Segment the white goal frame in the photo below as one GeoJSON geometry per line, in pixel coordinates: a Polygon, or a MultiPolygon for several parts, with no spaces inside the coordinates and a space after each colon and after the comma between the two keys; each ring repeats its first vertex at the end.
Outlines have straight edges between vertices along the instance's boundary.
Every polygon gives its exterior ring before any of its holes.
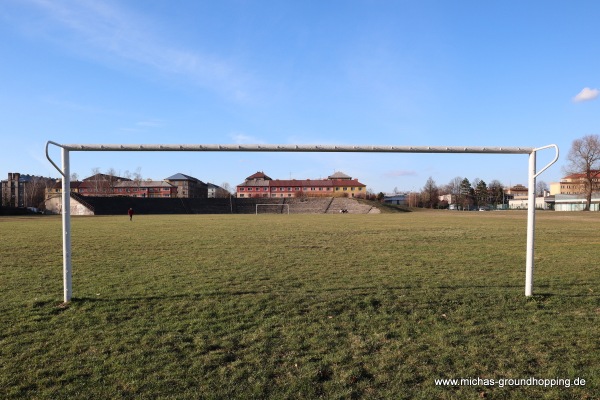
{"type": "Polygon", "coordinates": [[[286,206],[287,208],[287,213],[289,216],[290,212],[290,209],[289,204],[271,204],[259,203],[261,204],[256,204],[255,210],[255,214],[258,215],[258,206],[277,206],[275,207],[286,206]]]}
{"type": "Polygon", "coordinates": [[[46,157],[62,176],[62,218],[64,303],[69,302],[72,297],[71,227],[70,220],[70,195],[64,195],[70,192],[70,165],[69,156],[71,151],[184,151],[217,152],[221,151],[230,152],[349,152],[408,153],[468,153],[491,154],[529,154],[528,183],[528,202],[525,289],[525,296],[533,296],[534,249],[535,235],[535,190],[536,178],[559,159],[559,149],[556,143],[537,148],[529,147],[481,147],[459,146],[388,146],[366,145],[259,145],[253,144],[243,145],[223,144],[167,145],[153,144],[61,144],[49,140],[46,144],[46,157]],[[549,148],[555,148],[555,158],[543,168],[536,172],[536,152],[549,148]],[[51,158],[48,151],[51,144],[61,148],[62,169],[58,167],[51,158]]]}

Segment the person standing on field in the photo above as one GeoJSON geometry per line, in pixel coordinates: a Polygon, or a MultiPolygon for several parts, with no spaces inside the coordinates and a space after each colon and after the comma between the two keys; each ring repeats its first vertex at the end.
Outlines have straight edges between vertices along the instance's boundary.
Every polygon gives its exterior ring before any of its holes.
{"type": "Polygon", "coordinates": [[[132,220],[132,218],[134,214],[134,212],[133,208],[129,208],[128,213],[130,220],[131,222],[132,220]]]}

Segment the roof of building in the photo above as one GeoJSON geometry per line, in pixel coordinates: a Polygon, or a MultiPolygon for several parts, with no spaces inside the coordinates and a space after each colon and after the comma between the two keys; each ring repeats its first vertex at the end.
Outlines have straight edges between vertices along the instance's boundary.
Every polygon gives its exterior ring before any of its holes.
{"type": "MultiPolygon", "coordinates": [[[[573,173],[575,174],[571,174],[562,178],[562,180],[571,179],[579,179],[586,178],[586,174],[584,173],[573,173]]],[[[599,176],[600,174],[600,170],[592,170],[590,171],[592,176],[599,176]]]]}
{"type": "Polygon", "coordinates": [[[166,180],[170,180],[174,181],[181,180],[187,180],[194,181],[198,182],[203,183],[203,182],[196,178],[185,174],[179,173],[177,173],[167,178],[164,179],[166,180]]]}
{"type": "Polygon", "coordinates": [[[130,188],[134,187],[135,188],[140,187],[138,188],[160,187],[175,188],[175,186],[165,181],[154,181],[142,181],[138,182],[134,181],[124,181],[116,183],[113,187],[120,188],[130,188]]]}
{"type": "Polygon", "coordinates": [[[98,173],[83,179],[84,182],[91,181],[104,180],[108,180],[112,181],[117,180],[126,181],[130,181],[131,179],[114,175],[105,174],[101,173],[98,173]]]}
{"type": "Polygon", "coordinates": [[[505,189],[508,191],[526,191],[529,189],[521,184],[517,184],[512,187],[505,189]]]}
{"type": "Polygon", "coordinates": [[[80,182],[78,186],[80,189],[87,188],[97,188],[104,187],[104,188],[109,186],[109,182],[108,181],[104,181],[98,180],[99,181],[93,180],[85,180],[81,182],[80,182]]]}
{"type": "Polygon", "coordinates": [[[269,186],[278,187],[308,187],[312,186],[317,187],[321,187],[332,186],[331,181],[319,179],[320,180],[313,180],[309,179],[305,180],[281,180],[277,179],[269,182],[269,186]]]}
{"type": "Polygon", "coordinates": [[[221,189],[226,190],[221,187],[215,184],[208,182],[207,181],[207,185],[209,189],[221,189]]]}
{"type": "Polygon", "coordinates": [[[340,171],[338,171],[328,177],[328,179],[345,179],[349,180],[353,178],[349,176],[340,171]]]}
{"type": "MultiPolygon", "coordinates": [[[[44,181],[54,180],[54,178],[45,177],[41,176],[25,174],[15,173],[13,174],[18,174],[18,181],[22,183],[26,183],[30,182],[35,179],[40,180],[46,180],[44,181]]],[[[10,178],[11,173],[9,173],[9,179],[3,180],[2,181],[2,182],[6,182],[11,179],[10,178]]]]}
{"type": "Polygon", "coordinates": [[[248,180],[236,186],[249,187],[304,187],[359,187],[367,187],[363,184],[356,179],[318,179],[294,180],[296,179],[288,180],[283,180],[275,179],[277,180],[262,181],[248,180]]]}
{"type": "Polygon", "coordinates": [[[246,180],[257,180],[261,179],[266,180],[270,180],[272,179],[261,171],[259,171],[254,174],[246,178],[246,180]]]}
{"type": "MultiPolygon", "coordinates": [[[[82,183],[81,181],[70,181],[70,187],[71,189],[75,189],[79,187],[82,183]]],[[[53,189],[62,189],[62,180],[58,179],[60,180],[56,180],[55,184],[53,185],[53,189]]]]}
{"type": "Polygon", "coordinates": [[[333,187],[337,186],[346,187],[367,187],[363,184],[340,171],[337,171],[326,179],[306,179],[302,180],[294,179],[289,179],[285,180],[275,179],[275,180],[268,176],[262,171],[258,171],[248,177],[247,176],[246,181],[236,186],[241,187],[313,187],[333,187]]]}

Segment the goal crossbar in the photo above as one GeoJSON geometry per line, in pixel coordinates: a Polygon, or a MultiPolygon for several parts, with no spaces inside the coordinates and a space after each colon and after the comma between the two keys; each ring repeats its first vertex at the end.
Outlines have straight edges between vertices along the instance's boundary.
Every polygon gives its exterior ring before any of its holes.
{"type": "Polygon", "coordinates": [[[527,229],[526,260],[525,295],[533,296],[534,251],[535,233],[535,183],[538,176],[558,160],[559,154],[559,149],[556,143],[537,148],[531,147],[483,147],[461,146],[410,146],[358,145],[309,145],[245,144],[241,145],[227,144],[62,144],[52,141],[48,141],[45,148],[46,157],[62,176],[62,212],[64,301],[69,302],[72,297],[71,229],[70,220],[70,196],[64,195],[70,192],[70,165],[69,154],[73,151],[149,151],[242,152],[356,152],[367,153],[371,152],[382,153],[460,153],[483,154],[529,154],[528,183],[528,206],[527,229]],[[555,148],[555,158],[540,170],[536,172],[536,152],[550,148],[555,148]],[[58,146],[61,150],[62,169],[49,157],[49,145],[58,146]]]}
{"type": "Polygon", "coordinates": [[[136,144],[60,144],[50,141],[48,143],[70,151],[202,151],[213,152],[217,151],[236,152],[374,152],[397,153],[481,153],[504,154],[528,154],[535,150],[533,147],[525,147],[449,146],[399,146],[377,145],[316,145],[262,144],[136,144]]]}

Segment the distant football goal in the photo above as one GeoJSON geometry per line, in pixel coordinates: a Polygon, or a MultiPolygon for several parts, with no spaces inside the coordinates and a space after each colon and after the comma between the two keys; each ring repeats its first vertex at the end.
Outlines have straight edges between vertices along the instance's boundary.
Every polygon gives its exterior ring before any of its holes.
{"type": "Polygon", "coordinates": [[[256,204],[255,214],[264,214],[268,213],[272,214],[275,213],[279,213],[283,214],[286,209],[288,215],[289,213],[290,215],[290,209],[289,204],[256,204]],[[274,210],[275,211],[270,211],[270,210],[274,210]]]}
{"type": "MultiPolygon", "coordinates": [[[[526,257],[525,286],[525,295],[530,297],[533,293],[534,249],[535,233],[535,195],[536,177],[556,162],[559,156],[558,146],[554,144],[536,148],[532,147],[483,147],[461,146],[395,146],[373,145],[261,145],[251,144],[245,145],[223,144],[185,144],[181,145],[169,144],[60,144],[49,140],[46,144],[46,157],[62,176],[62,193],[70,193],[70,152],[103,151],[151,151],[156,152],[173,151],[206,152],[326,152],[339,153],[343,152],[364,153],[444,153],[499,154],[525,154],[529,156],[528,181],[528,203],[526,257]],[[554,159],[538,172],[536,169],[536,155],[538,151],[554,147],[556,154],[554,159]],[[50,158],[48,147],[53,144],[61,149],[62,169],[50,158]]],[[[63,270],[64,292],[64,301],[69,302],[72,296],[72,287],[70,197],[62,195],[63,270]]],[[[259,207],[270,207],[274,205],[258,204],[255,212],[259,214],[259,207]]]]}

